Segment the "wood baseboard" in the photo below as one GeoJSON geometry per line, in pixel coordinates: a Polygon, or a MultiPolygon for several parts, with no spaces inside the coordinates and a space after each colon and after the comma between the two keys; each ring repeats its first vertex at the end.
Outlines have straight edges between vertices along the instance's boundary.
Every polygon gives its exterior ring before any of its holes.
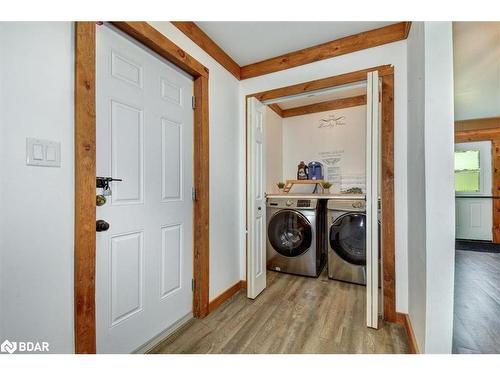
{"type": "Polygon", "coordinates": [[[410,314],[402,313],[397,313],[397,323],[403,325],[407,333],[409,346],[409,353],[412,354],[420,354],[416,338],[414,333],[409,315],[410,314]]]}
{"type": "Polygon", "coordinates": [[[210,313],[240,290],[242,289],[246,289],[246,280],[241,280],[226,290],[211,301],[209,303],[209,313],[210,313]]]}

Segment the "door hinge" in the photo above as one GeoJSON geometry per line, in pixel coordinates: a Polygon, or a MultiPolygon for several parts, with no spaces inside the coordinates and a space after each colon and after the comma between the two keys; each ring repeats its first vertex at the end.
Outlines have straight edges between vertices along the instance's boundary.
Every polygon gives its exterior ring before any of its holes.
{"type": "Polygon", "coordinates": [[[197,195],[196,188],[194,187],[192,187],[192,200],[195,201],[197,200],[197,195]]]}
{"type": "Polygon", "coordinates": [[[196,107],[196,97],[194,96],[192,96],[192,109],[195,109],[196,107]]]}
{"type": "Polygon", "coordinates": [[[192,290],[194,293],[195,282],[194,278],[193,280],[192,278],[191,288],[192,286],[192,290]]]}

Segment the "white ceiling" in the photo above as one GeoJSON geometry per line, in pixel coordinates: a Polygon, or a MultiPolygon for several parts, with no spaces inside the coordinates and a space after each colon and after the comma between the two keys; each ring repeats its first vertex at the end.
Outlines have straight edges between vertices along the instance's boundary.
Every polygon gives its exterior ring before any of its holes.
{"type": "Polygon", "coordinates": [[[209,21],[195,23],[207,34],[237,63],[242,66],[260,61],[298,50],[347,36],[382,27],[395,22],[342,22],[338,21],[326,22],[280,22],[276,21],[268,22],[236,22],[209,21]]]}
{"type": "Polygon", "coordinates": [[[454,78],[455,102],[455,119],[460,120],[500,116],[500,22],[453,22],[454,78]]]}

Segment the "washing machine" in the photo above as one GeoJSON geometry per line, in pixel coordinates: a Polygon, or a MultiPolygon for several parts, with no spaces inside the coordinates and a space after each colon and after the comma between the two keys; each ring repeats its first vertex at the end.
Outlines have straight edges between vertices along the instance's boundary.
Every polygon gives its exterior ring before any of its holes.
{"type": "Polygon", "coordinates": [[[326,263],[327,244],[326,231],[326,200],[310,199],[294,199],[286,197],[273,197],[267,199],[266,205],[267,211],[267,268],[270,270],[305,276],[318,277],[326,263]]]}
{"type": "MultiPolygon", "coordinates": [[[[357,284],[366,285],[366,200],[361,196],[358,198],[351,198],[332,199],[328,201],[327,208],[327,213],[329,230],[328,239],[328,278],[357,284]]],[[[381,259],[379,256],[379,276],[380,272],[381,259]]],[[[380,235],[379,238],[379,253],[382,253],[380,246],[380,235]]],[[[378,223],[379,232],[380,234],[380,219],[378,223]]]]}

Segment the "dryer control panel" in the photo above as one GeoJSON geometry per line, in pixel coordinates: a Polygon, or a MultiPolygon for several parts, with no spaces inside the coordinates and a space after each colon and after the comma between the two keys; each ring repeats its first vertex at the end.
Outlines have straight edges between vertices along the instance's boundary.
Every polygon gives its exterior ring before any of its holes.
{"type": "Polygon", "coordinates": [[[365,199],[341,200],[332,199],[328,201],[328,210],[333,210],[351,212],[366,212],[366,203],[365,199]]]}

